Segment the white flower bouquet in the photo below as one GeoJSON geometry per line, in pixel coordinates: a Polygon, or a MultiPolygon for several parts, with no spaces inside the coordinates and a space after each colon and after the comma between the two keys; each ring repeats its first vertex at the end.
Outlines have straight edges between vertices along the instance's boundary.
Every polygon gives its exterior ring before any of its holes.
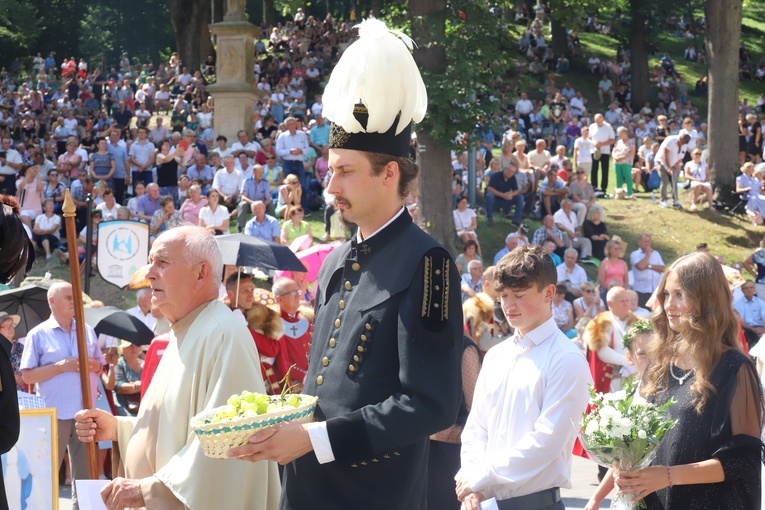
{"type": "MultiPolygon", "coordinates": [[[[608,394],[595,393],[591,388],[591,397],[588,414],[583,415],[580,433],[580,440],[584,449],[592,460],[605,467],[613,467],[623,471],[631,471],[647,467],[654,458],[656,449],[668,431],[675,425],[676,421],[669,417],[668,409],[675,403],[673,399],[660,406],[649,403],[639,395],[635,385],[627,384],[626,390],[608,394]]],[[[617,494],[612,500],[611,509],[630,510],[635,507],[631,502],[632,496],[617,494]]]]}

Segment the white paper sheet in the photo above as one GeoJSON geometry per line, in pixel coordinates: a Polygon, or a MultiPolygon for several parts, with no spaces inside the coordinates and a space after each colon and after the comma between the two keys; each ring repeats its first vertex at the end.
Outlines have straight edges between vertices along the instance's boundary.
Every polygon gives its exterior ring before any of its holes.
{"type": "Polygon", "coordinates": [[[107,480],[75,480],[78,502],[80,510],[107,510],[100,493],[101,489],[111,481],[107,480]]]}
{"type": "Polygon", "coordinates": [[[495,498],[491,498],[491,499],[481,502],[480,505],[481,510],[499,510],[497,503],[495,498]]]}

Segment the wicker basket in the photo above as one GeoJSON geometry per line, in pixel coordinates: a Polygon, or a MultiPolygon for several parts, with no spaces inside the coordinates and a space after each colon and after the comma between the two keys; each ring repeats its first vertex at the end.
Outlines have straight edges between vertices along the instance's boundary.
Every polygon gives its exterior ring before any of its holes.
{"type": "MultiPolygon", "coordinates": [[[[212,418],[222,407],[215,408],[198,414],[190,422],[191,429],[197,434],[204,452],[208,457],[217,458],[227,458],[227,452],[232,448],[238,447],[246,444],[251,436],[256,433],[278,424],[290,422],[297,423],[307,423],[313,421],[313,415],[318,401],[318,397],[307,395],[300,395],[302,403],[298,408],[287,407],[260,415],[254,418],[241,418],[213,423],[203,423],[207,420],[212,418]]],[[[276,401],[279,396],[271,396],[271,401],[276,401]]]]}

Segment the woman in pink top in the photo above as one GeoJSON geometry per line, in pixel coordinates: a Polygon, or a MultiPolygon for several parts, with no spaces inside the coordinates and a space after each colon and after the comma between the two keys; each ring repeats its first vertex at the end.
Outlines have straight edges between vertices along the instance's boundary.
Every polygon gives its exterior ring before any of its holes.
{"type": "Polygon", "coordinates": [[[629,287],[628,267],[626,263],[623,259],[626,248],[626,243],[621,240],[618,236],[613,236],[611,240],[606,244],[605,249],[606,258],[601,262],[598,273],[598,282],[602,293],[614,286],[620,286],[626,289],[629,287]]]}
{"type": "Polygon", "coordinates": [[[199,214],[202,208],[208,205],[207,198],[202,196],[201,189],[198,184],[192,184],[188,190],[188,198],[183,203],[180,208],[180,214],[185,222],[195,225],[199,223],[199,214]]]}
{"type": "Polygon", "coordinates": [[[71,136],[67,141],[66,148],[66,152],[59,156],[57,162],[57,168],[61,176],[66,176],[70,183],[77,179],[79,170],[82,163],[82,157],[74,151],[77,151],[78,143],[77,138],[71,136]]]}
{"type": "Polygon", "coordinates": [[[39,168],[35,165],[22,170],[23,177],[16,182],[17,192],[17,196],[21,210],[20,216],[22,221],[31,229],[36,217],[42,214],[42,201],[43,183],[39,176],[39,168]]]}

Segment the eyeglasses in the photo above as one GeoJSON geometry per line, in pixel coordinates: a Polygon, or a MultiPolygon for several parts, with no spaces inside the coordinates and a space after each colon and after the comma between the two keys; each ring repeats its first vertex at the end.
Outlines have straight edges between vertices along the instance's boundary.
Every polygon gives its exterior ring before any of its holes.
{"type": "Polygon", "coordinates": [[[299,296],[301,292],[300,289],[296,289],[294,290],[285,292],[281,294],[278,294],[277,297],[282,297],[290,295],[297,296],[299,296]]]}

